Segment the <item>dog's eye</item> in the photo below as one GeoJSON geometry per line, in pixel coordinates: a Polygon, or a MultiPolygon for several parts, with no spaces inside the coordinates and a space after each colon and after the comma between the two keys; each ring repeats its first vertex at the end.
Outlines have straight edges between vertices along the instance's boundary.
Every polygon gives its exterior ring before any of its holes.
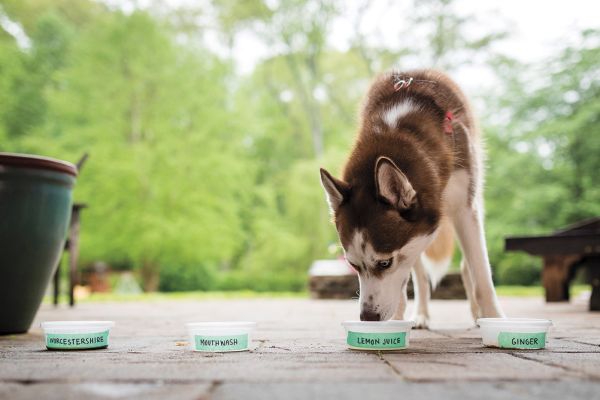
{"type": "Polygon", "coordinates": [[[380,260],[376,262],[376,265],[378,269],[385,269],[389,268],[392,264],[392,258],[385,260],[380,260]]]}

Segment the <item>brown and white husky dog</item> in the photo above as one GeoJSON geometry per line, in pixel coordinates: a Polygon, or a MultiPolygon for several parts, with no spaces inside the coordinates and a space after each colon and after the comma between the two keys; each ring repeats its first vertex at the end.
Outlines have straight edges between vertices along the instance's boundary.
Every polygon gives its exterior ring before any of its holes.
{"type": "Polygon", "coordinates": [[[406,288],[412,270],[415,292],[415,320],[418,327],[426,327],[429,319],[430,280],[433,287],[445,274],[452,258],[455,232],[462,250],[461,274],[474,318],[503,316],[495,293],[486,247],[483,224],[483,154],[480,133],[465,95],[451,79],[440,71],[419,70],[407,72],[390,72],[376,78],[367,95],[362,113],[359,133],[340,180],[321,168],[321,179],[347,261],[358,271],[360,283],[360,320],[403,319],[407,301],[406,288]]]}

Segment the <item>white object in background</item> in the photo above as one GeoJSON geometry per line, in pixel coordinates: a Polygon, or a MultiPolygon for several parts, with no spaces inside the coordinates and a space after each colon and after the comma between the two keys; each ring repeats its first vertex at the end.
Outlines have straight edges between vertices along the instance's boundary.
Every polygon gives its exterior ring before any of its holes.
{"type": "Polygon", "coordinates": [[[343,259],[337,259],[333,260],[315,260],[312,264],[309,270],[309,276],[335,276],[356,275],[356,271],[349,266],[343,259]]]}

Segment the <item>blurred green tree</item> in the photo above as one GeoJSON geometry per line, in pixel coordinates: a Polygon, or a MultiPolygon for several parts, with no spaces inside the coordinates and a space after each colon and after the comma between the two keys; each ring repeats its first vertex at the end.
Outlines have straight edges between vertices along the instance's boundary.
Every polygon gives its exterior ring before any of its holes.
{"type": "Polygon", "coordinates": [[[91,155],[74,192],[77,200],[90,204],[84,215],[81,257],[83,264],[98,260],[139,270],[148,289],[176,290],[211,289],[300,290],[305,286],[307,268],[315,258],[329,257],[328,246],[337,241],[318,180],[318,167],[323,166],[338,173],[357,129],[356,111],[374,73],[420,61],[456,72],[473,61],[493,67],[499,84],[479,99],[485,107],[484,122],[489,153],[486,195],[487,233],[491,258],[499,283],[535,283],[539,275],[539,262],[524,255],[503,253],[503,238],[510,234],[541,233],[600,212],[599,155],[598,31],[583,32],[580,46],[571,46],[551,62],[531,67],[496,55],[490,46],[505,34],[488,29],[482,34],[472,34],[478,19],[457,11],[455,0],[432,0],[411,3],[399,26],[400,44],[394,49],[370,42],[360,28],[372,4],[367,1],[358,2],[348,49],[333,49],[329,39],[331,27],[348,5],[336,0],[233,1],[221,0],[174,10],[159,4],[127,13],[90,0],[0,0],[0,13],[21,26],[30,45],[24,46],[5,30],[0,35],[0,149],[38,153],[76,161],[87,150],[91,155]],[[250,34],[271,50],[248,75],[237,73],[231,53],[241,34],[250,34]],[[215,32],[231,50],[220,57],[202,44],[215,32]]]}
{"type": "MultiPolygon", "coordinates": [[[[600,169],[600,87],[597,80],[600,76],[600,30],[583,31],[578,46],[568,46],[556,57],[538,65],[515,67],[511,60],[502,60],[498,65],[506,84],[504,93],[494,105],[498,113],[506,116],[506,122],[497,124],[488,142],[490,167],[487,187],[488,233],[491,244],[491,258],[498,267],[502,283],[515,283],[506,271],[510,270],[522,275],[518,270],[539,271],[541,260],[521,254],[504,253],[502,238],[511,234],[543,234],[585,218],[600,215],[600,178],[597,173],[600,169]]],[[[525,279],[522,283],[538,282],[538,279],[525,279]]]]}

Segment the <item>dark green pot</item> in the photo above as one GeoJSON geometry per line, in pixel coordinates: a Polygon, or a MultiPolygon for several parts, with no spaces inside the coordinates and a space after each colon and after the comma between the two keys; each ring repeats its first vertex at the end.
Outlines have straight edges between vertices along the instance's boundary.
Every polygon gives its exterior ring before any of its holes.
{"type": "Polygon", "coordinates": [[[38,309],[63,249],[71,213],[72,189],[76,179],[77,170],[74,164],[42,157],[4,153],[0,153],[0,334],[23,333],[29,329],[38,309]]]}

